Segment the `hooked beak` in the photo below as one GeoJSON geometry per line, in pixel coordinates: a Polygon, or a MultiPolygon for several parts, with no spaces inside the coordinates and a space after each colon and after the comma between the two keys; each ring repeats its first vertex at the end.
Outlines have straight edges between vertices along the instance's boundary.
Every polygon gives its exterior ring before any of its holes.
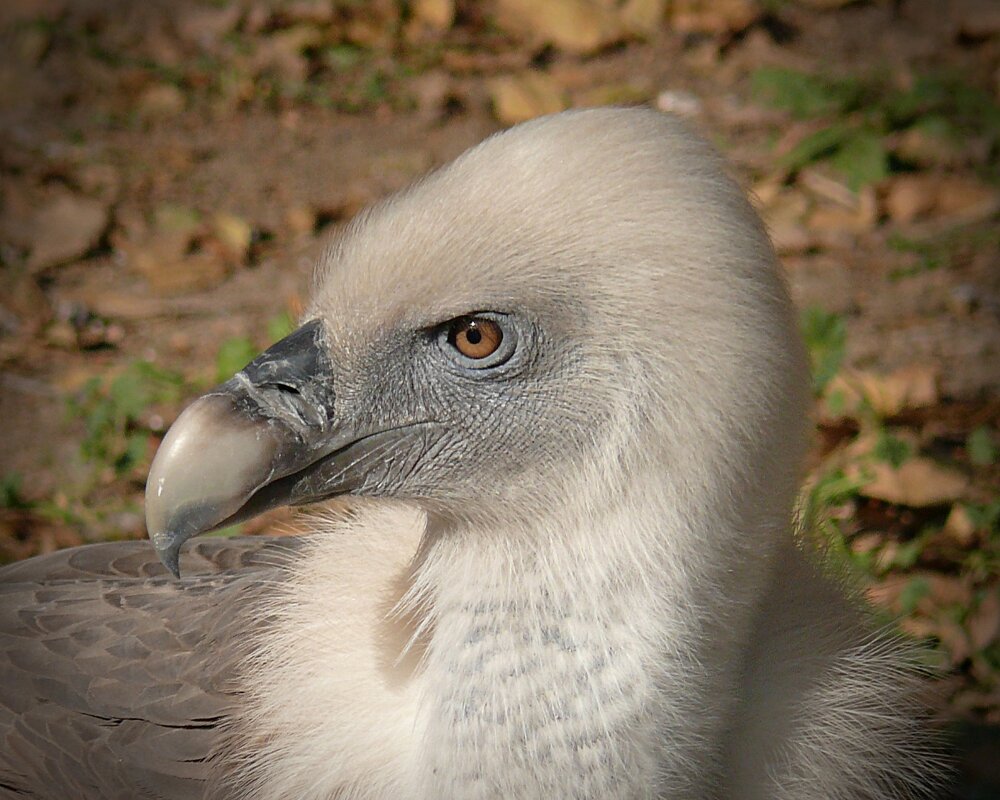
{"type": "Polygon", "coordinates": [[[387,439],[397,438],[411,426],[379,431],[360,431],[336,416],[332,369],[321,323],[314,319],[271,347],[228,381],[192,403],[170,428],[153,460],[146,486],[145,504],[147,532],[163,564],[178,577],[180,546],[194,535],[242,521],[279,506],[310,503],[361,488],[370,474],[372,457],[385,452],[387,439]]]}

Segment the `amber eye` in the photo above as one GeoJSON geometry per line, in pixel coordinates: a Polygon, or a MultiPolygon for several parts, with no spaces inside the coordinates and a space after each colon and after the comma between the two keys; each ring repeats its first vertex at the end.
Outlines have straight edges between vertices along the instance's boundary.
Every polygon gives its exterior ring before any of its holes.
{"type": "Polygon", "coordinates": [[[449,331],[449,342],[464,356],[470,359],[479,360],[492,355],[497,351],[503,340],[503,333],[501,327],[493,320],[482,317],[465,317],[455,321],[449,331]]]}

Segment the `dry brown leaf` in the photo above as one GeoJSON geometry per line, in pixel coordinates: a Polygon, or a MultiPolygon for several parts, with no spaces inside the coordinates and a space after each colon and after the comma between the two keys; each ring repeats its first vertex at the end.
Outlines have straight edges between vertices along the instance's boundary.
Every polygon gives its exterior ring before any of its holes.
{"type": "Polygon", "coordinates": [[[322,41],[322,33],[318,28],[310,25],[300,24],[258,40],[258,48],[254,56],[253,65],[257,71],[270,69],[275,71],[288,81],[302,81],[306,79],[308,71],[308,62],[303,53],[305,49],[318,46],[322,41]]]}
{"type": "Polygon", "coordinates": [[[812,243],[812,239],[802,221],[809,208],[809,202],[803,193],[795,189],[778,190],[774,197],[761,211],[776,250],[781,254],[785,254],[805,251],[812,243]]]}
{"type": "Polygon", "coordinates": [[[141,255],[135,267],[146,277],[152,290],[159,295],[177,295],[212,288],[220,283],[227,277],[229,270],[223,259],[207,252],[191,254],[178,261],[158,261],[146,256],[141,255]]]}
{"type": "Polygon", "coordinates": [[[182,258],[192,240],[192,236],[183,231],[157,230],[137,240],[124,239],[116,243],[116,248],[128,267],[142,274],[149,268],[149,264],[157,262],[171,262],[182,258]]]}
{"type": "Polygon", "coordinates": [[[953,218],[957,222],[980,220],[994,213],[1000,206],[1000,194],[993,187],[972,178],[923,173],[895,177],[889,182],[884,201],[886,211],[893,221],[904,224],[926,216],[935,215],[953,218]]]}
{"type": "Polygon", "coordinates": [[[663,24],[667,5],[666,0],[626,0],[620,11],[620,17],[622,25],[626,30],[638,36],[646,37],[655,34],[663,24]]]}
{"type": "MultiPolygon", "coordinates": [[[[993,665],[991,659],[985,657],[985,651],[982,650],[978,651],[974,651],[970,659],[969,666],[969,674],[979,683],[985,685],[993,685],[996,681],[996,669],[993,665]]],[[[995,713],[1000,710],[995,708],[995,713]]]]}
{"type": "Polygon", "coordinates": [[[977,609],[971,614],[966,623],[972,646],[975,650],[982,650],[994,643],[1000,635],[1000,589],[993,587],[986,595],[980,603],[977,609]]]}
{"type": "Polygon", "coordinates": [[[683,33],[730,34],[744,30],[762,15],[761,4],[752,0],[674,0],[670,9],[670,23],[673,30],[683,33]]]}
{"type": "Polygon", "coordinates": [[[935,205],[935,209],[939,214],[971,221],[984,218],[1000,208],[1000,194],[995,188],[975,179],[960,177],[950,177],[940,182],[935,205]]]}
{"type": "Polygon", "coordinates": [[[898,138],[895,148],[896,154],[903,159],[925,167],[950,166],[964,162],[968,155],[967,151],[968,143],[957,141],[948,136],[937,135],[919,127],[913,127],[902,133],[898,138]]]}
{"type": "Polygon", "coordinates": [[[366,2],[356,5],[357,12],[350,15],[346,27],[347,38],[354,43],[373,49],[387,49],[393,46],[402,11],[405,5],[397,0],[366,0],[366,2]]]}
{"type": "Polygon", "coordinates": [[[410,81],[409,88],[410,93],[416,106],[416,113],[420,118],[429,122],[439,119],[442,115],[446,114],[449,103],[453,101],[464,102],[463,96],[466,91],[466,87],[456,83],[444,69],[431,69],[410,81]]]}
{"type": "Polygon", "coordinates": [[[217,212],[212,219],[212,231],[215,238],[222,247],[226,255],[239,263],[245,263],[249,254],[252,237],[252,229],[250,224],[239,216],[225,212],[217,212]]]}
{"type": "Polygon", "coordinates": [[[614,84],[607,84],[587,89],[574,96],[574,107],[592,107],[608,105],[628,105],[641,102],[648,97],[648,92],[639,85],[627,83],[618,83],[614,84]]]}
{"type": "Polygon", "coordinates": [[[177,297],[167,296],[151,296],[149,292],[133,290],[118,291],[109,289],[100,290],[92,286],[73,292],[74,299],[98,316],[110,319],[129,320],[144,320],[158,316],[177,317],[195,316],[204,317],[214,317],[218,312],[219,303],[217,298],[207,295],[194,295],[177,297]]]}
{"type": "MultiPolygon", "coordinates": [[[[217,215],[213,220],[212,230],[221,247],[194,253],[189,252],[206,230],[196,210],[182,206],[163,204],[154,211],[152,230],[141,234],[137,239],[122,239],[116,245],[129,268],[146,278],[151,290],[157,295],[172,295],[210,288],[222,282],[228,274],[231,264],[230,247],[237,247],[236,239],[243,235],[239,230],[241,221],[228,215],[217,215]],[[222,237],[231,237],[230,243],[224,243],[222,237]]],[[[102,302],[100,298],[96,298],[98,305],[102,302]]]]}
{"type": "Polygon", "coordinates": [[[506,0],[498,0],[496,10],[496,22],[501,28],[530,40],[546,42],[568,52],[582,54],[591,53],[617,40],[622,35],[621,25],[611,6],[596,0],[506,0]]]}
{"type": "Polygon", "coordinates": [[[117,199],[120,193],[122,183],[120,171],[110,164],[92,163],[81,165],[75,172],[75,182],[81,189],[89,195],[96,196],[109,203],[117,199]]]}
{"type": "Polygon", "coordinates": [[[420,28],[430,31],[442,32],[447,30],[452,26],[455,16],[455,5],[454,0],[414,0],[410,4],[412,19],[420,28]]]}
{"type": "Polygon", "coordinates": [[[891,568],[899,551],[899,543],[892,540],[888,540],[877,554],[875,558],[874,565],[877,572],[884,572],[891,568]]]}
{"type": "Polygon", "coordinates": [[[528,68],[532,59],[532,53],[520,48],[515,50],[508,50],[496,52],[470,51],[453,49],[445,50],[441,56],[442,66],[450,72],[457,74],[500,74],[528,68]]]}
{"type": "Polygon", "coordinates": [[[293,235],[299,236],[312,233],[316,227],[317,218],[315,210],[307,205],[297,205],[289,208],[285,211],[284,218],[285,225],[293,235]]]}
{"type": "Polygon", "coordinates": [[[954,504],[943,526],[944,533],[959,545],[967,547],[973,544],[976,540],[977,527],[962,504],[954,504]]]}
{"type": "Polygon", "coordinates": [[[939,608],[950,606],[959,606],[966,607],[970,606],[973,600],[973,589],[967,577],[957,577],[928,572],[921,575],[929,587],[929,592],[917,603],[919,608],[930,615],[935,613],[939,608]]]}
{"type": "Polygon", "coordinates": [[[687,117],[698,117],[703,111],[703,105],[700,99],[692,93],[678,90],[664,90],[657,95],[655,105],[658,110],[687,117]]]}
{"type": "Polygon", "coordinates": [[[781,256],[805,253],[813,245],[814,240],[802,226],[791,224],[784,224],[769,225],[769,234],[776,252],[781,256]]]}
{"type": "Polygon", "coordinates": [[[897,468],[885,462],[874,462],[863,466],[858,464],[848,466],[847,473],[856,477],[867,475],[872,478],[859,489],[860,495],[894,504],[918,508],[954,502],[963,496],[968,486],[968,479],[959,471],[940,465],[928,457],[911,457],[897,468]]]}
{"type": "Polygon", "coordinates": [[[986,39],[1000,35],[1000,6],[993,0],[960,0],[952,5],[952,12],[957,19],[960,33],[974,39],[986,39]]]}
{"type": "Polygon", "coordinates": [[[250,35],[255,36],[260,33],[270,22],[272,18],[272,11],[263,0],[260,2],[252,2],[247,10],[242,25],[242,31],[250,35]]]}
{"type": "Polygon", "coordinates": [[[147,120],[168,119],[182,112],[185,106],[185,98],[180,89],[170,84],[160,84],[147,87],[140,96],[137,105],[137,112],[140,117],[147,120]]]}
{"type": "Polygon", "coordinates": [[[899,626],[901,630],[910,636],[916,639],[927,639],[937,635],[938,627],[934,621],[924,618],[911,617],[902,618],[899,622],[899,626]]]}
{"type": "Polygon", "coordinates": [[[212,50],[225,35],[231,33],[236,27],[243,13],[242,4],[232,3],[218,6],[193,6],[185,9],[184,13],[175,15],[174,24],[178,37],[182,40],[206,50],[212,50]]]}
{"type": "Polygon", "coordinates": [[[281,4],[281,15],[294,23],[306,23],[316,25],[323,25],[328,24],[333,20],[337,4],[326,0],[293,0],[290,2],[281,4]]]}
{"type": "Polygon", "coordinates": [[[71,323],[67,321],[55,321],[44,330],[45,341],[55,347],[68,350],[76,348],[78,343],[76,331],[71,323]]]}
{"type": "Polygon", "coordinates": [[[801,169],[795,179],[797,183],[819,199],[830,202],[852,211],[856,211],[861,208],[863,200],[862,195],[853,191],[844,183],[818,167],[811,166],[801,169]]]}
{"type": "Polygon", "coordinates": [[[933,406],[938,400],[938,369],[932,366],[920,364],[914,364],[895,370],[887,375],[861,370],[843,370],[830,381],[825,390],[821,413],[824,419],[829,420],[858,416],[866,407],[882,418],[893,417],[905,410],[933,406]]]}
{"type": "Polygon", "coordinates": [[[492,81],[489,86],[493,102],[494,113],[499,121],[506,125],[511,125],[531,119],[535,117],[563,110],[566,106],[564,94],[560,86],[549,76],[540,72],[527,72],[514,76],[506,76],[492,81]]]}
{"type": "Polygon", "coordinates": [[[936,177],[928,174],[898,175],[889,181],[884,200],[885,210],[891,220],[898,223],[905,224],[929,213],[936,205],[935,189],[936,177]]]}
{"type": "Polygon", "coordinates": [[[772,174],[760,180],[751,187],[750,194],[750,198],[756,208],[760,211],[774,203],[782,192],[784,185],[784,175],[780,174],[774,175],[772,174]]]}
{"type": "Polygon", "coordinates": [[[887,609],[895,613],[901,612],[899,601],[900,596],[912,578],[908,576],[900,575],[890,575],[877,583],[868,586],[865,590],[865,594],[869,602],[876,606],[887,609]]]}
{"type": "Polygon", "coordinates": [[[857,201],[854,207],[846,207],[842,204],[835,204],[824,203],[817,206],[808,217],[806,221],[807,227],[819,234],[843,237],[845,243],[853,242],[854,236],[871,230],[876,226],[878,210],[874,191],[871,186],[866,186],[857,195],[857,201]]]}
{"type": "Polygon", "coordinates": [[[946,618],[937,618],[934,633],[940,639],[946,650],[950,661],[952,665],[958,665],[967,660],[974,652],[967,632],[960,624],[953,620],[946,618]]]}
{"type": "Polygon", "coordinates": [[[77,195],[68,191],[60,190],[52,195],[44,206],[36,211],[32,218],[29,232],[30,252],[28,263],[30,270],[37,271],[61,264],[82,256],[97,245],[108,226],[110,217],[108,206],[102,201],[77,195]]]}
{"type": "Polygon", "coordinates": [[[871,552],[881,546],[884,537],[882,533],[874,531],[858,535],[851,540],[850,545],[852,552],[859,554],[871,552]]]}

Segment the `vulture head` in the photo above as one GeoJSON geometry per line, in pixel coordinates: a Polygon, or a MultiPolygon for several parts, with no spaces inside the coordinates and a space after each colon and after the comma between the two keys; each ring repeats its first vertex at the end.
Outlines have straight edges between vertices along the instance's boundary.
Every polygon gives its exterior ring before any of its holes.
{"type": "Polygon", "coordinates": [[[898,646],[868,633],[838,587],[821,576],[793,542],[792,513],[804,444],[807,371],[793,311],[766,235],[754,212],[713,151],[675,119],[649,111],[603,109],[545,117],[494,136],[420,182],[356,218],[320,263],[304,325],[182,412],[154,459],[147,488],[147,525],[160,557],[176,575],[185,539],[281,504],[303,505],[342,495],[370,498],[350,524],[314,523],[314,536],[251,614],[266,620],[247,657],[241,741],[260,744],[232,756],[262,797],[647,797],[832,798],[901,797],[921,790],[930,759],[911,710],[911,687],[898,646]],[[421,654],[404,678],[385,670],[412,650],[421,654]],[[413,621],[401,634],[384,626],[397,613],[413,621]]]}
{"type": "Polygon", "coordinates": [[[534,121],[494,136],[405,191],[356,218],[320,262],[304,325],[184,411],[164,440],[149,475],[146,499],[148,531],[164,562],[177,573],[179,547],[189,537],[283,504],[308,504],[343,494],[398,499],[422,508],[440,531],[463,526],[497,537],[525,530],[570,530],[580,520],[620,513],[643,522],[639,549],[656,548],[673,536],[696,540],[699,554],[766,552],[778,530],[786,530],[803,448],[806,370],[793,313],[764,229],[735,183],[725,177],[717,156],[678,121],[651,111],[602,109],[567,113],[534,121]]]}

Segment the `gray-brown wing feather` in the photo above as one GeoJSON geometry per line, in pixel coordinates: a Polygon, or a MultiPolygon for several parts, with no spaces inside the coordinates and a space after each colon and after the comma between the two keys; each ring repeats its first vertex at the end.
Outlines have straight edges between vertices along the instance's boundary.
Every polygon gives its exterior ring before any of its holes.
{"type": "Polygon", "coordinates": [[[0,572],[0,797],[63,798],[167,798],[174,800],[203,797],[210,764],[221,726],[239,705],[239,686],[234,683],[233,661],[254,620],[255,599],[282,573],[277,565],[296,544],[292,539],[244,539],[199,541],[182,559],[183,580],[171,579],[146,541],[85,546],[11,565],[0,572]]]}

